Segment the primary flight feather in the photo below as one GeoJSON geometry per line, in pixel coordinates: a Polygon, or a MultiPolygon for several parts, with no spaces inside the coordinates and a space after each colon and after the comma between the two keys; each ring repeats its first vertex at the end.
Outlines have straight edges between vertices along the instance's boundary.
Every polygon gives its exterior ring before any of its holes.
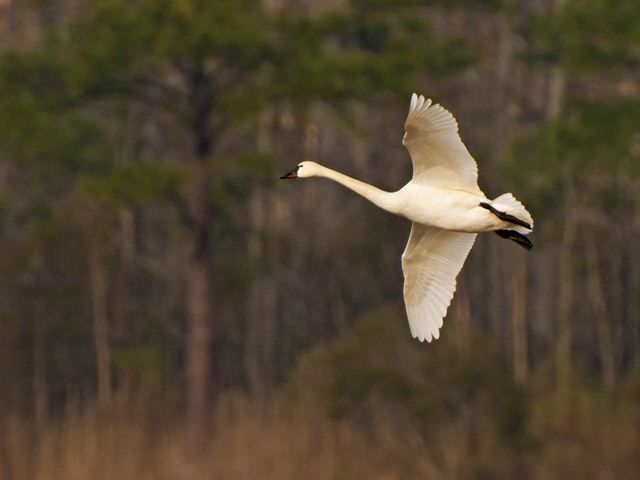
{"type": "Polygon", "coordinates": [[[387,192],[311,161],[305,161],[280,178],[292,179],[318,176],[331,179],[358,193],[383,209],[411,220],[412,224],[408,242],[402,257],[402,268],[404,276],[404,298],[411,334],[420,341],[437,339],[456,288],[456,279],[474,243],[477,233],[492,231],[529,249],[533,246],[526,236],[533,228],[532,217],[522,204],[509,192],[489,201],[477,184],[478,171],[477,165],[460,138],[457,123],[452,114],[441,106],[413,93],[411,100],[403,141],[411,156],[413,167],[413,176],[410,182],[396,192],[387,192]]]}

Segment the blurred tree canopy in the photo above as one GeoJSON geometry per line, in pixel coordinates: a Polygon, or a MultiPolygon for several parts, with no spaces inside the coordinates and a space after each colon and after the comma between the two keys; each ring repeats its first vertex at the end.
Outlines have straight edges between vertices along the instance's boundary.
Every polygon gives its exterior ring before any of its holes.
{"type": "Polygon", "coordinates": [[[295,393],[308,402],[336,416],[356,417],[373,413],[365,411],[367,407],[379,407],[376,402],[386,403],[393,410],[397,402],[403,405],[402,411],[409,412],[423,425],[445,425],[472,411],[474,417],[489,415],[488,421],[502,429],[502,433],[515,436],[522,435],[527,412],[526,399],[516,385],[512,382],[500,350],[480,336],[472,338],[465,348],[456,348],[454,336],[447,341],[437,343],[429,352],[402,333],[398,326],[403,322],[403,312],[395,309],[384,309],[370,314],[358,320],[351,334],[335,345],[317,347],[306,354],[293,377],[292,384],[295,393]]]}
{"type": "MultiPolygon", "coordinates": [[[[11,97],[0,105],[0,140],[16,158],[29,159],[40,176],[57,161],[64,162],[67,170],[54,169],[60,177],[35,189],[46,191],[66,177],[66,193],[73,193],[76,181],[84,195],[117,210],[139,208],[160,199],[174,204],[189,233],[189,261],[187,271],[187,304],[188,322],[186,344],[188,399],[194,431],[203,425],[211,375],[210,348],[216,309],[213,299],[214,238],[229,206],[229,195],[247,195],[248,181],[253,179],[244,166],[269,171],[268,162],[246,160],[252,149],[241,149],[241,156],[229,154],[230,133],[271,105],[290,100],[304,104],[318,98],[338,106],[356,99],[368,99],[376,92],[409,92],[411,78],[428,67],[444,72],[467,62],[459,43],[433,42],[427,24],[410,12],[391,17],[376,9],[365,14],[362,1],[347,9],[315,17],[266,11],[258,1],[225,1],[173,0],[130,2],[107,0],[97,3],[76,21],[50,27],[40,48],[6,52],[0,61],[0,85],[11,97]],[[133,109],[142,109],[163,120],[155,128],[167,139],[172,138],[180,148],[165,152],[147,149],[134,132],[113,123],[114,116],[124,122],[133,109]],[[241,189],[232,187],[240,174],[244,183],[241,189]],[[25,121],[12,122],[16,115],[25,121]]],[[[100,397],[108,403],[111,380],[105,253],[104,241],[125,227],[115,224],[98,235],[93,212],[91,221],[81,220],[94,240],[89,252],[93,287],[93,305],[100,397]]]]}
{"type": "Polygon", "coordinates": [[[533,135],[515,143],[511,155],[511,161],[505,164],[505,171],[509,177],[532,193],[534,199],[539,198],[541,208],[553,198],[558,190],[562,190],[569,183],[579,183],[590,176],[594,176],[615,188],[613,179],[623,177],[635,178],[639,175],[640,156],[637,127],[640,123],[640,103],[634,102],[608,105],[580,102],[569,108],[567,113],[560,119],[549,122],[533,135]],[[530,166],[531,170],[521,168],[523,162],[530,166]]]}
{"type": "Polygon", "coordinates": [[[640,53],[637,46],[640,42],[640,5],[634,0],[581,0],[569,2],[556,13],[542,16],[535,24],[535,31],[540,43],[542,55],[552,60],[559,61],[562,66],[570,71],[581,72],[613,72],[617,70],[637,69],[640,59],[640,53]]]}

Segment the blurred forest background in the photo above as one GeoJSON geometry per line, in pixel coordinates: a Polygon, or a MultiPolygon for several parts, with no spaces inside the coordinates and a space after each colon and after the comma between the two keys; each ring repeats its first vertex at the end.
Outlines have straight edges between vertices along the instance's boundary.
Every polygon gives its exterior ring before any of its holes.
{"type": "Polygon", "coordinates": [[[0,479],[480,479],[633,479],[640,468],[640,4],[637,0],[134,0],[0,0],[0,479]],[[493,235],[481,235],[465,266],[439,341],[425,345],[411,339],[403,309],[400,261],[410,223],[382,212],[339,186],[321,180],[282,182],[277,177],[307,157],[389,190],[401,187],[411,176],[410,158],[400,143],[411,92],[433,97],[457,116],[463,139],[478,162],[481,188],[492,198],[510,190],[529,207],[537,223],[531,253],[493,235]]]}

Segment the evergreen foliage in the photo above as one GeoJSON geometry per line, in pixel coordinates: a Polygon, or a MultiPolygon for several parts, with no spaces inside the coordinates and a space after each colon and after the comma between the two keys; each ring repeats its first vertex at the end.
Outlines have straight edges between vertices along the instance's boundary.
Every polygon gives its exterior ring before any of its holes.
{"type": "Polygon", "coordinates": [[[637,69],[640,62],[640,52],[638,48],[640,41],[640,6],[636,0],[579,0],[567,3],[558,13],[540,18],[535,26],[535,30],[546,57],[558,61],[570,71],[583,72],[606,72],[611,73],[617,70],[637,69]]]}

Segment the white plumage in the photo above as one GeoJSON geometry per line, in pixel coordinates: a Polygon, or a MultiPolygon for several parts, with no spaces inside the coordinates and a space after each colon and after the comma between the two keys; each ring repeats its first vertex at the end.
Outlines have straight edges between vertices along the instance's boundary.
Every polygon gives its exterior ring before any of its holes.
{"type": "Polygon", "coordinates": [[[433,105],[430,99],[425,100],[423,96],[412,95],[410,110],[405,125],[406,132],[403,139],[403,143],[410,152],[413,163],[413,182],[449,188],[459,187],[480,193],[477,183],[478,174],[477,165],[462,142],[458,134],[458,125],[453,115],[438,104],[433,105]]]}
{"type": "Polygon", "coordinates": [[[413,179],[397,192],[387,192],[310,161],[301,162],[293,171],[280,178],[303,178],[319,176],[334,180],[366,198],[381,208],[409,219],[413,222],[408,242],[402,257],[402,267],[405,280],[404,297],[411,334],[420,341],[437,339],[456,287],[456,279],[479,232],[496,231],[501,237],[508,238],[527,248],[531,248],[531,243],[523,236],[533,229],[532,217],[522,204],[509,192],[491,201],[483,194],[477,183],[477,164],[464,145],[458,133],[458,125],[452,114],[429,99],[413,94],[406,123],[403,143],[409,151],[413,165],[413,179]]]}
{"type": "Polygon", "coordinates": [[[430,340],[439,338],[439,332],[456,288],[456,278],[463,265],[465,260],[473,245],[477,234],[450,231],[413,223],[407,246],[402,256],[402,267],[405,279],[404,288],[404,297],[407,314],[412,335],[420,340],[430,340]]]}

